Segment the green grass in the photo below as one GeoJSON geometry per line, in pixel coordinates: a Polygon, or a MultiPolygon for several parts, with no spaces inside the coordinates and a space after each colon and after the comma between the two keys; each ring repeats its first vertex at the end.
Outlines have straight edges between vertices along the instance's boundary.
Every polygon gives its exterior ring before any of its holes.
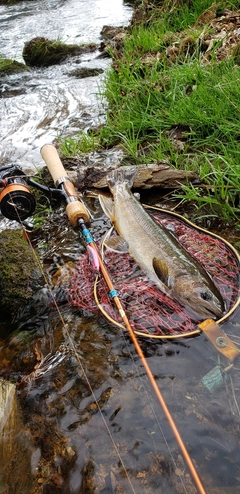
{"type": "MultiPolygon", "coordinates": [[[[197,207],[205,210],[204,205],[208,208],[209,216],[218,216],[229,223],[236,223],[240,211],[239,202],[240,167],[240,128],[239,124],[240,108],[240,66],[235,51],[221,61],[218,55],[223,41],[215,42],[209,55],[201,44],[202,32],[211,34],[211,25],[202,26],[196,22],[199,16],[213,4],[207,0],[193,0],[185,3],[178,0],[161,2],[155,1],[156,5],[140,25],[132,26],[121,53],[112,51],[113,64],[106,77],[104,90],[102,95],[108,102],[107,121],[100,133],[100,142],[103,147],[110,147],[116,144],[121,144],[131,163],[153,163],[165,158],[173,167],[196,171],[202,181],[201,187],[184,186],[178,196],[183,201],[192,201],[197,207]],[[177,126],[182,130],[181,147],[176,139],[171,139],[171,130],[177,126]]],[[[218,3],[216,8],[219,16],[224,8],[240,9],[240,2],[232,1],[218,3]]]]}
{"type": "Polygon", "coordinates": [[[228,223],[232,222],[239,217],[239,204],[238,200],[239,194],[240,172],[240,165],[234,160],[230,161],[229,156],[224,158],[224,149],[222,155],[217,155],[213,153],[204,153],[198,165],[197,169],[201,178],[206,182],[200,187],[195,187],[191,184],[187,186],[182,185],[182,193],[175,193],[175,197],[182,199],[182,202],[191,202],[196,205],[197,211],[196,215],[199,219],[206,216],[211,217],[220,217],[228,223]],[[206,206],[208,206],[210,212],[206,213],[206,206]],[[204,209],[203,215],[200,211],[204,209]]]}
{"type": "Polygon", "coordinates": [[[103,130],[102,135],[106,134],[108,140],[112,136],[113,142],[119,135],[136,136],[139,140],[147,138],[158,138],[161,132],[168,129],[173,125],[179,124],[189,126],[189,142],[196,145],[209,143],[217,147],[220,141],[238,138],[240,134],[238,121],[240,108],[239,87],[240,67],[230,63],[215,63],[205,67],[197,60],[171,66],[146,68],[144,76],[137,76],[137,65],[134,69],[127,66],[120,67],[120,74],[113,71],[109,74],[106,83],[106,95],[111,107],[108,117],[108,126],[103,130]]]}
{"type": "MultiPolygon", "coordinates": [[[[156,8],[159,7],[159,12],[160,22],[163,22],[166,30],[175,31],[181,31],[194,24],[198,18],[205,10],[210,9],[216,5],[218,15],[220,15],[224,9],[236,10],[240,8],[240,2],[235,0],[227,0],[219,1],[215,3],[210,0],[164,0],[159,2],[156,0],[156,8]]],[[[153,9],[153,15],[151,19],[154,19],[155,15],[155,11],[153,9]]]]}
{"type": "Polygon", "coordinates": [[[80,153],[88,153],[96,150],[99,146],[100,138],[93,135],[89,135],[83,132],[79,132],[77,135],[64,138],[59,137],[59,141],[61,145],[61,151],[64,156],[67,157],[75,156],[80,153]]]}
{"type": "Polygon", "coordinates": [[[8,75],[13,73],[17,73],[29,70],[27,66],[24,64],[12,59],[5,58],[0,55],[0,76],[8,75]]]}

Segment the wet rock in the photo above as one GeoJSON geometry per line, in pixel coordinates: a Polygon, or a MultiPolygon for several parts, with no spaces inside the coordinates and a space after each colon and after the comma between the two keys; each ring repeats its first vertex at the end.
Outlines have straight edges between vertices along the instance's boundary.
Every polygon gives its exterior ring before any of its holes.
{"type": "Polygon", "coordinates": [[[24,72],[29,71],[29,68],[23,63],[19,62],[15,60],[9,59],[1,59],[0,57],[0,77],[2,76],[9,75],[15,73],[24,72]]]}
{"type": "Polygon", "coordinates": [[[106,40],[112,39],[116,37],[117,35],[121,35],[126,33],[126,28],[110,26],[106,25],[102,27],[101,36],[106,40]]]}
{"type": "Polygon", "coordinates": [[[30,492],[32,484],[31,473],[31,444],[30,437],[23,424],[19,405],[17,400],[16,391],[16,386],[12,383],[0,379],[0,462],[1,466],[0,473],[0,491],[8,493],[18,492],[18,494],[24,494],[30,492]],[[1,490],[4,485],[7,489],[1,490]]]}
{"type": "Polygon", "coordinates": [[[34,259],[32,250],[26,239],[24,239],[20,230],[6,230],[0,233],[0,304],[3,319],[12,318],[21,307],[31,300],[37,289],[41,286],[42,280],[42,276],[40,271],[36,264],[36,260],[34,259]]]}
{"type": "Polygon", "coordinates": [[[27,65],[32,66],[41,66],[45,67],[60,63],[65,60],[68,56],[72,56],[79,55],[83,53],[88,53],[96,50],[96,44],[82,45],[74,44],[68,45],[57,40],[50,40],[46,38],[42,37],[37,37],[25,43],[22,55],[27,65]]]}
{"type": "Polygon", "coordinates": [[[69,75],[76,77],[80,79],[88,77],[94,77],[104,72],[103,69],[93,68],[88,68],[82,67],[69,72],[69,75]]]}
{"type": "Polygon", "coordinates": [[[2,85],[0,85],[0,98],[10,98],[24,94],[26,94],[26,89],[24,88],[13,88],[4,84],[2,85]]]}

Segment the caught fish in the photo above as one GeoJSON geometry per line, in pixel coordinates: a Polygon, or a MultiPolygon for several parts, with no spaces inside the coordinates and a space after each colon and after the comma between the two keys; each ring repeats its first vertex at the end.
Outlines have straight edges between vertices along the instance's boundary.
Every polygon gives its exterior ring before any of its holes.
{"type": "Polygon", "coordinates": [[[149,278],[167,295],[177,300],[190,311],[193,316],[199,320],[207,318],[219,318],[224,310],[224,304],[221,294],[206,271],[199,265],[177,241],[169,231],[156,223],[153,219],[145,210],[130,190],[136,174],[136,167],[123,167],[113,171],[106,177],[113,199],[102,195],[99,196],[100,203],[105,213],[112,221],[119,235],[110,239],[106,243],[109,248],[117,252],[128,252],[149,278]]]}

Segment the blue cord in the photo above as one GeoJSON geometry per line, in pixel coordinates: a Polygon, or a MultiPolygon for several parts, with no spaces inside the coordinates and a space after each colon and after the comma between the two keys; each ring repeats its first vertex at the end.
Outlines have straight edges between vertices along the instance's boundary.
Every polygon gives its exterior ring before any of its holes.
{"type": "Polygon", "coordinates": [[[118,294],[117,290],[113,290],[115,289],[112,290],[109,292],[110,298],[114,298],[114,297],[118,296],[118,294]]]}
{"type": "Polygon", "coordinates": [[[82,233],[85,239],[86,243],[94,242],[93,241],[93,239],[90,232],[86,227],[83,231],[82,229],[82,233]]]}

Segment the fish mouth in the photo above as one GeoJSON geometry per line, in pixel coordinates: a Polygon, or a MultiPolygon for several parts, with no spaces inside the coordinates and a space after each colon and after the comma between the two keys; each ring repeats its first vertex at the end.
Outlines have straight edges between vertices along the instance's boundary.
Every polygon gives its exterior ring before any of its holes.
{"type": "Polygon", "coordinates": [[[220,298],[220,300],[216,298],[216,295],[211,302],[205,301],[204,302],[203,306],[209,314],[218,318],[220,318],[223,314],[225,307],[224,308],[224,303],[220,298]]]}
{"type": "Polygon", "coordinates": [[[195,317],[197,316],[199,318],[203,319],[210,318],[215,320],[219,318],[223,315],[224,309],[210,303],[205,302],[205,304],[204,305],[200,305],[198,301],[198,303],[197,308],[193,306],[188,308],[191,310],[189,311],[194,313],[195,317]]]}
{"type": "Polygon", "coordinates": [[[183,274],[176,279],[174,287],[175,295],[177,292],[177,298],[189,313],[193,315],[195,320],[201,320],[209,318],[216,320],[220,319],[225,310],[225,305],[221,294],[215,285],[210,284],[209,280],[203,280],[198,276],[191,276],[183,274]]]}

